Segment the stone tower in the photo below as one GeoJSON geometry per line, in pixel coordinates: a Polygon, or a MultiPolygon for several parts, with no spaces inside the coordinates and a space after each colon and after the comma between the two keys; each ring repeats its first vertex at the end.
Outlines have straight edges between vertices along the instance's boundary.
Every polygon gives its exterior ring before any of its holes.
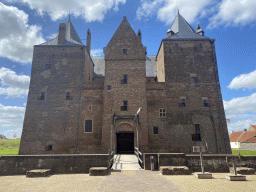
{"type": "Polygon", "coordinates": [[[146,89],[146,70],[145,66],[146,58],[145,54],[147,49],[142,45],[140,37],[137,36],[133,30],[125,17],[123,17],[123,20],[108,44],[104,49],[105,57],[105,73],[103,101],[104,110],[103,113],[102,142],[102,148],[105,153],[110,148],[111,142],[111,132],[113,135],[113,144],[116,148],[116,152],[122,152],[122,148],[131,147],[131,152],[133,152],[133,146],[138,147],[138,145],[147,151],[148,143],[147,112],[146,89]],[[140,107],[142,108],[139,116],[140,128],[137,124],[138,122],[138,118],[134,116],[140,107]],[[117,142],[128,140],[133,144],[125,146],[126,141],[117,145],[117,142]],[[113,130],[111,131],[111,124],[113,126],[113,130]],[[117,115],[113,117],[114,114],[117,115]],[[131,140],[128,139],[129,136],[131,140]]]}
{"type": "MultiPolygon", "coordinates": [[[[171,28],[167,32],[167,37],[162,40],[156,59],[158,82],[165,83],[165,88],[162,92],[165,96],[165,101],[162,101],[163,108],[165,109],[166,117],[162,117],[162,126],[164,130],[161,132],[163,139],[160,146],[152,146],[152,151],[158,151],[164,149],[170,152],[177,152],[192,153],[192,146],[208,144],[209,153],[231,153],[230,145],[222,99],[218,74],[215,49],[214,40],[204,36],[204,33],[199,24],[196,31],[190,26],[182,16],[178,13],[171,28]]],[[[152,139],[151,142],[158,142],[152,139]]]]}
{"type": "Polygon", "coordinates": [[[82,106],[83,102],[82,96],[85,94],[84,85],[89,84],[92,80],[94,70],[94,66],[86,46],[82,43],[70,20],[59,25],[59,33],[54,39],[39,45],[34,46],[33,58],[29,91],[20,147],[19,154],[33,154],[56,153],[75,153],[79,152],[78,148],[80,132],[84,131],[84,119],[83,115],[85,111],[82,106]]]}

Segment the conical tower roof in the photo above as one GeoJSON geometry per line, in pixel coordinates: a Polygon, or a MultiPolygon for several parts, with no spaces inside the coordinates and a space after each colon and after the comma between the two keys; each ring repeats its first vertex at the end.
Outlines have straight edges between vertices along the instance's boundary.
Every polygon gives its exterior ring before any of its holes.
{"type": "MultiPolygon", "coordinates": [[[[76,31],[73,25],[70,20],[70,17],[67,22],[60,25],[64,25],[63,24],[67,27],[64,28],[66,29],[65,34],[65,39],[63,44],[60,45],[83,45],[83,44],[76,31]]],[[[59,33],[58,33],[55,38],[40,45],[59,45],[58,41],[59,33]]]]}
{"type": "Polygon", "coordinates": [[[172,35],[165,38],[167,40],[208,40],[210,39],[206,37],[198,34],[196,32],[189,24],[180,14],[179,11],[171,27],[167,32],[172,32],[172,35]]]}

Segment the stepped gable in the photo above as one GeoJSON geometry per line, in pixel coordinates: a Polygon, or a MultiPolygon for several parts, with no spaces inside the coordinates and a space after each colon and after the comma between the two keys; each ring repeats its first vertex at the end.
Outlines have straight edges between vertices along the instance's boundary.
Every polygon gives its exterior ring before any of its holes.
{"type": "Polygon", "coordinates": [[[39,45],[63,45],[68,46],[68,45],[72,46],[77,45],[83,45],[83,44],[76,31],[70,19],[67,19],[69,20],[65,23],[61,23],[60,26],[65,26],[65,38],[64,42],[60,44],[59,41],[59,35],[60,33],[57,34],[55,38],[51,40],[41,44],[39,45]]]}
{"type": "Polygon", "coordinates": [[[166,32],[168,33],[172,33],[172,34],[164,39],[165,40],[210,40],[210,38],[204,36],[196,33],[196,32],[188,23],[180,14],[179,11],[173,23],[171,28],[166,32]]]}

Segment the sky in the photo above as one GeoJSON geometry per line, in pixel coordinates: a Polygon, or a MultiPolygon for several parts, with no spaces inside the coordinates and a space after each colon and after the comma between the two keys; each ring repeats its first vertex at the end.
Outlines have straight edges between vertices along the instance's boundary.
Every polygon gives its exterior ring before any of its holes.
{"type": "Polygon", "coordinates": [[[4,134],[8,138],[13,138],[15,133],[17,137],[21,137],[31,72],[33,49],[33,45],[37,45],[50,40],[58,33],[59,24],[67,21],[69,16],[75,28],[83,43],[86,44],[86,32],[89,27],[92,37],[91,56],[104,56],[103,49],[110,40],[125,15],[136,33],[140,28],[142,36],[142,44],[147,47],[147,55],[156,55],[162,39],[166,37],[166,32],[171,26],[179,9],[180,13],[195,30],[198,23],[204,31],[206,36],[215,40],[219,76],[226,117],[231,122],[227,124],[229,133],[249,128],[250,124],[256,124],[256,44],[256,33],[255,29],[256,13],[256,1],[251,0],[131,0],[51,0],[0,0],[0,134],[4,134]]]}

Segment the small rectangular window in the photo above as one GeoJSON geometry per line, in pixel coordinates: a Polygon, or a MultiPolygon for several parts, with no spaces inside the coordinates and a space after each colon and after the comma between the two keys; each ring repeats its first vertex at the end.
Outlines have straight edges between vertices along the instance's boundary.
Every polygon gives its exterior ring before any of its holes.
{"type": "Polygon", "coordinates": [[[121,111],[128,111],[128,101],[123,101],[123,106],[121,106],[121,111]]]}
{"type": "Polygon", "coordinates": [[[123,49],[123,54],[127,54],[127,49],[123,49]]]}
{"type": "Polygon", "coordinates": [[[158,134],[158,127],[153,127],[153,134],[158,134]]]}
{"type": "Polygon", "coordinates": [[[52,145],[48,145],[46,148],[46,151],[52,151],[52,145]]]}
{"type": "Polygon", "coordinates": [[[66,92],[66,100],[71,100],[70,93],[71,92],[66,92]]]}
{"type": "Polygon", "coordinates": [[[200,126],[200,124],[195,124],[195,134],[192,134],[192,141],[201,141],[200,126]]]}
{"type": "Polygon", "coordinates": [[[45,98],[45,93],[43,92],[41,92],[41,97],[40,95],[39,100],[44,100],[45,98]]]}
{"type": "Polygon", "coordinates": [[[195,83],[196,81],[196,77],[191,77],[191,82],[195,83]]]}
{"type": "Polygon", "coordinates": [[[111,90],[111,85],[107,85],[107,90],[111,90]]]}
{"type": "Polygon", "coordinates": [[[207,100],[203,100],[204,106],[205,107],[209,107],[210,106],[207,100]]]}
{"type": "Polygon", "coordinates": [[[85,132],[92,132],[92,120],[85,120],[85,132]]]}
{"type": "Polygon", "coordinates": [[[121,80],[121,84],[127,84],[128,77],[129,76],[125,74],[124,76],[123,74],[123,79],[121,80]]]}
{"type": "Polygon", "coordinates": [[[166,112],[165,108],[160,108],[160,112],[159,116],[161,117],[165,117],[166,116],[166,112]]]}
{"type": "Polygon", "coordinates": [[[181,99],[181,103],[178,105],[181,107],[185,107],[186,106],[185,99],[181,99]]]}
{"type": "Polygon", "coordinates": [[[89,105],[88,109],[91,113],[92,109],[92,107],[93,106],[89,105]]]}

